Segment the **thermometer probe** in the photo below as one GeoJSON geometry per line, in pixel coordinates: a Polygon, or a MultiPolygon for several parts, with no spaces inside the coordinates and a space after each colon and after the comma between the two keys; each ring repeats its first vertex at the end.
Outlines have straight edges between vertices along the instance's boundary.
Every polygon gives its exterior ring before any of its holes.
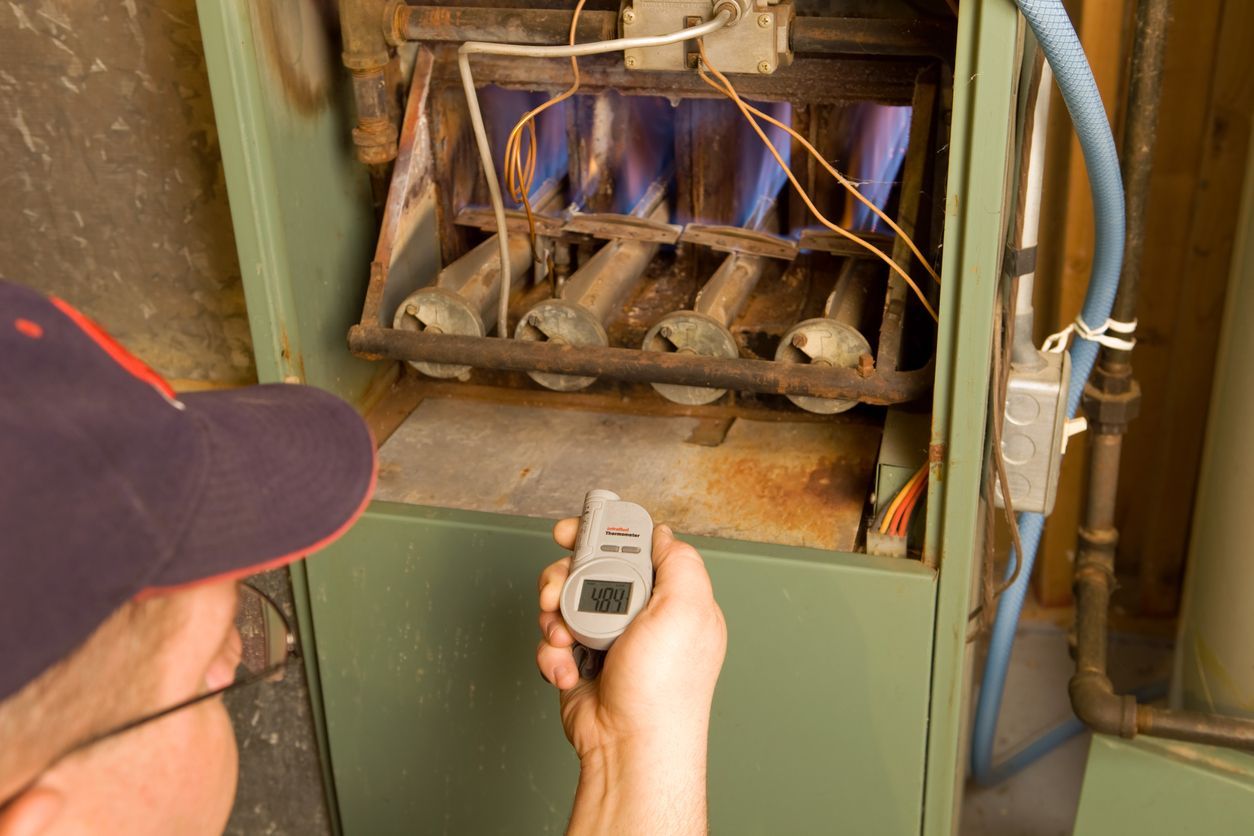
{"type": "MultiPolygon", "coordinates": [[[[648,602],[652,590],[653,574],[651,555],[653,523],[647,511],[639,505],[621,500],[617,494],[606,490],[592,490],[586,495],[575,545],[570,573],[561,592],[560,607],[563,618],[574,639],[586,649],[596,651],[606,651],[648,602]]],[[[579,665],[586,672],[589,666],[579,665]]]]}

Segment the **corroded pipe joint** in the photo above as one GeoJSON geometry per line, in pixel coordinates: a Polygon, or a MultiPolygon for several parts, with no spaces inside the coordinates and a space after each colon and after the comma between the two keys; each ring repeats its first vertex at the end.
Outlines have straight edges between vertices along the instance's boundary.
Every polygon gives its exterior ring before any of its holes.
{"type": "Polygon", "coordinates": [[[1104,434],[1122,434],[1129,423],[1139,415],[1141,392],[1139,383],[1131,377],[1130,366],[1122,365],[1127,373],[1103,371],[1103,366],[1099,365],[1093,380],[1085,385],[1081,403],[1085,415],[1092,426],[1094,432],[1104,434]]]}
{"type": "Polygon", "coordinates": [[[399,47],[407,44],[406,29],[409,18],[409,6],[402,0],[392,0],[391,4],[385,2],[382,29],[384,38],[391,47],[399,47]]]}
{"type": "Polygon", "coordinates": [[[1093,529],[1081,526],[1078,530],[1078,535],[1080,557],[1077,563],[1077,575],[1080,568],[1087,563],[1100,564],[1101,568],[1113,578],[1113,558],[1119,538],[1118,530],[1114,528],[1093,529]]]}
{"type": "Polygon", "coordinates": [[[397,129],[390,117],[387,98],[386,75],[384,65],[361,70],[352,69],[353,91],[357,109],[357,121],[352,133],[358,159],[367,165],[384,164],[396,158],[398,152],[397,129]]]}
{"type": "Polygon", "coordinates": [[[1115,735],[1131,739],[1137,735],[1137,704],[1134,697],[1116,694],[1109,679],[1099,672],[1083,670],[1076,673],[1069,682],[1069,694],[1073,710],[1078,718],[1096,732],[1115,735]]]}

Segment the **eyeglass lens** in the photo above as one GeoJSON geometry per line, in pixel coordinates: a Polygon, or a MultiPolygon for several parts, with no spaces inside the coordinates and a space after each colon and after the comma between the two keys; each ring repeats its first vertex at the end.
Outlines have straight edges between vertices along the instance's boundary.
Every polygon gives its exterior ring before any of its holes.
{"type": "Polygon", "coordinates": [[[286,660],[292,640],[286,618],[270,599],[248,585],[240,584],[235,624],[241,640],[241,668],[249,674],[258,674],[277,668],[275,675],[269,679],[277,681],[283,677],[283,664],[286,660]]]}

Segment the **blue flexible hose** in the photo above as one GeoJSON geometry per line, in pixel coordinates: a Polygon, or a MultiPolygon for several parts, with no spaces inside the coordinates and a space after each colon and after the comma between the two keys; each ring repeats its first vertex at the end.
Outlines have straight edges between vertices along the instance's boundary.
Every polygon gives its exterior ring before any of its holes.
{"type": "MultiPolygon", "coordinates": [[[[1122,181],[1115,143],[1098,88],[1084,52],[1061,0],[1016,0],[1050,64],[1079,138],[1090,182],[1095,218],[1095,248],[1090,279],[1081,316],[1090,329],[1099,330],[1110,316],[1120,279],[1125,235],[1125,211],[1122,181]]],[[[1016,582],[1001,595],[993,628],[974,723],[971,760],[972,777],[980,784],[994,784],[1006,775],[993,764],[993,745],[1015,633],[1044,526],[1044,516],[1034,513],[1021,513],[1017,516],[1023,548],[1023,565],[1016,582]]],[[[1076,335],[1071,348],[1071,374],[1066,408],[1068,418],[1075,415],[1086,382],[1098,357],[1099,345],[1076,335]]],[[[1038,756],[1048,750],[1033,743],[1021,752],[1038,756]]],[[[1019,557],[1012,552],[1010,561],[1011,571],[1019,557]]],[[[1018,769],[1029,762],[1016,757],[1018,769]]]]}

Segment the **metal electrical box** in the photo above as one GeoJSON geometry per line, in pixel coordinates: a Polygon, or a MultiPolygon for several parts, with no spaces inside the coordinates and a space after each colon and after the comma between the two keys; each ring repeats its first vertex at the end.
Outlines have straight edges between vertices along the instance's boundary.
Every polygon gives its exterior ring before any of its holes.
{"type": "MultiPolygon", "coordinates": [[[[534,671],[536,574],[559,554],[547,534],[553,517],[577,514],[584,491],[599,485],[643,504],[702,549],[729,626],[729,652],[715,699],[710,744],[710,828],[717,833],[949,833],[961,795],[964,715],[971,647],[965,641],[976,555],[993,303],[999,284],[1019,57],[1018,16],[1011,0],[963,3],[961,17],[923,19],[922,30],[949,32],[945,55],[931,55],[903,34],[895,54],[857,55],[840,24],[774,3],[761,13],[792,18],[791,42],[764,72],[745,76],[745,94],[801,102],[813,127],[857,89],[871,101],[933,107],[944,155],[919,163],[937,169],[934,226],[931,250],[940,254],[939,325],[928,333],[927,386],[911,397],[931,412],[925,533],[908,559],[864,554],[865,529],[883,423],[882,406],[826,414],[778,396],[769,408],[733,392],[715,401],[668,399],[646,387],[556,393],[518,377],[505,397],[493,379],[442,382],[351,355],[345,338],[354,323],[389,332],[405,295],[437,274],[491,232],[472,184],[458,203],[438,183],[447,170],[407,180],[427,151],[473,161],[457,132],[415,146],[413,133],[455,126],[459,107],[438,46],[418,48],[415,73],[429,72],[429,102],[402,121],[398,158],[383,200],[348,146],[347,83],[284,38],[318,25],[316,4],[294,3],[304,22],[287,28],[250,0],[199,0],[199,11],[259,371],[263,381],[302,380],[361,404],[383,437],[379,499],[342,541],[293,570],[327,777],[343,832],[545,833],[564,830],[578,767],[560,729],[556,695],[534,671]],[[301,74],[321,74],[321,95],[311,96],[301,74]]],[[[730,252],[768,259],[858,257],[823,231],[808,230],[790,197],[775,229],[711,208],[656,223],[606,202],[577,216],[542,210],[541,230],[569,254],[569,271],[579,271],[609,236],[660,239],[663,255],[693,253],[688,275],[708,276],[730,252]]],[[[573,155],[596,153],[598,104],[649,95],[650,70],[625,68],[620,55],[587,64],[588,97],[577,103],[589,133],[570,137],[573,155]]],[[[741,361],[772,362],[777,341],[799,318],[781,319],[755,295],[730,325],[741,361]]],[[[715,106],[682,70],[681,89],[655,106],[675,124],[676,172],[691,184],[687,147],[719,136],[693,133],[694,116],[715,106]]],[[[850,356],[843,380],[890,380],[900,360],[882,344],[899,324],[908,298],[883,290],[877,355],[850,356]]],[[[640,315],[609,326],[610,343],[642,338],[674,306],[649,308],[633,296],[640,315]]],[[[539,83],[508,62],[483,62],[481,77],[505,89],[539,83]]],[[[451,26],[480,20],[464,9],[409,6],[396,12],[451,26]]],[[[859,31],[881,33],[918,4],[885,3],[859,31]]],[[[588,26],[611,35],[622,9],[591,3],[588,26]]],[[[820,316],[836,271],[817,271],[827,283],[801,302],[820,316]]],[[[691,185],[666,192],[668,205],[694,207],[691,185]]],[[[758,291],[792,287],[783,266],[758,291]]],[[[526,300],[509,315],[525,324],[526,300]]],[[[426,23],[405,31],[439,35],[426,23]]],[[[517,292],[550,293],[538,282],[517,292]]]]}

